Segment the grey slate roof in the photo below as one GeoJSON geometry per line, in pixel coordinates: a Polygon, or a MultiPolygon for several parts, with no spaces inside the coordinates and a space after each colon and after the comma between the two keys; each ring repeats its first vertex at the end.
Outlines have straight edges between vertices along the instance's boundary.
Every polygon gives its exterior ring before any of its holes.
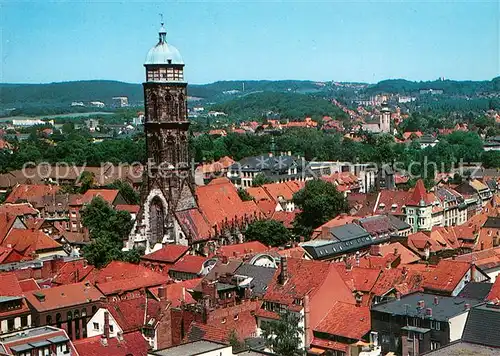
{"type": "Polygon", "coordinates": [[[330,229],[329,233],[336,239],[340,241],[347,241],[355,239],[369,236],[368,232],[360,226],[356,224],[351,223],[347,224],[341,226],[330,229]]]}
{"type": "Polygon", "coordinates": [[[298,166],[298,163],[295,157],[286,155],[280,156],[275,156],[271,157],[264,155],[258,156],[248,157],[244,158],[238,162],[234,163],[231,167],[232,170],[236,170],[240,169],[243,171],[264,171],[262,170],[281,171],[289,169],[287,168],[298,166]]]}
{"type": "Polygon", "coordinates": [[[493,348],[461,341],[457,341],[449,344],[436,350],[420,354],[422,356],[454,356],[458,355],[463,356],[500,356],[500,351],[497,349],[493,349],[493,348]]]}
{"type": "Polygon", "coordinates": [[[500,348],[500,306],[496,306],[485,304],[474,308],[470,311],[464,330],[462,337],[462,340],[466,342],[488,346],[496,347],[500,348]]]}
{"type": "Polygon", "coordinates": [[[389,214],[387,216],[391,225],[396,229],[399,231],[410,229],[411,227],[409,224],[395,216],[389,214]]]}
{"type": "Polygon", "coordinates": [[[464,298],[471,298],[481,300],[485,300],[491,289],[493,285],[492,283],[476,282],[469,282],[461,291],[458,296],[464,298]]]}
{"type": "Polygon", "coordinates": [[[484,228],[500,228],[500,217],[488,217],[486,221],[483,225],[484,228]]]}
{"type": "Polygon", "coordinates": [[[275,273],[276,269],[267,267],[260,266],[244,263],[234,272],[235,275],[242,276],[252,277],[253,278],[250,284],[253,294],[257,296],[262,296],[265,294],[268,285],[271,281],[275,273]]]}
{"type": "Polygon", "coordinates": [[[466,312],[465,305],[468,304],[472,307],[481,303],[482,301],[476,299],[442,296],[438,296],[438,305],[434,304],[434,297],[437,295],[425,293],[414,293],[403,297],[399,300],[395,300],[384,303],[378,304],[372,307],[373,311],[388,313],[392,315],[410,316],[415,317],[425,317],[426,308],[432,308],[432,320],[446,321],[455,316],[466,312]],[[421,309],[417,308],[417,303],[422,300],[424,301],[424,307],[421,309]]]}
{"type": "Polygon", "coordinates": [[[304,250],[314,259],[320,259],[318,260],[327,259],[337,255],[342,255],[346,253],[356,251],[371,245],[376,242],[368,235],[364,235],[364,236],[357,238],[344,241],[318,240],[314,240],[306,242],[301,245],[304,250]]]}

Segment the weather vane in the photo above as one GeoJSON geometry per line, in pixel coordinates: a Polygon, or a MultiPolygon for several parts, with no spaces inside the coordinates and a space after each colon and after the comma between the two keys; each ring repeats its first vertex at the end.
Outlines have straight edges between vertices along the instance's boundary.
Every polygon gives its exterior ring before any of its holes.
{"type": "Polygon", "coordinates": [[[161,24],[163,27],[164,24],[163,13],[158,14],[160,15],[161,20],[161,24]]]}

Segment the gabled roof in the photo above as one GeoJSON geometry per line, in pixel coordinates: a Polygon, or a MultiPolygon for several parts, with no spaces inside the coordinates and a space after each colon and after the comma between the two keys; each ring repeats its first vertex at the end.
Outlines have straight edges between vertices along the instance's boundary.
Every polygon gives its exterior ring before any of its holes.
{"type": "Polygon", "coordinates": [[[500,304],[500,278],[497,277],[486,299],[493,302],[497,304],[500,304]]]}
{"type": "Polygon", "coordinates": [[[326,334],[344,337],[347,338],[361,340],[371,329],[370,309],[366,306],[357,306],[353,304],[340,302],[336,302],[323,319],[314,329],[314,331],[326,334]]]}
{"type": "Polygon", "coordinates": [[[209,222],[203,214],[198,208],[195,208],[186,210],[175,212],[177,219],[186,232],[187,236],[191,238],[193,242],[197,242],[206,240],[214,235],[214,231],[210,226],[209,222]]]}
{"type": "Polygon", "coordinates": [[[26,201],[31,202],[31,201],[39,199],[44,196],[49,195],[54,195],[60,190],[60,186],[55,185],[35,184],[31,185],[27,184],[17,184],[4,202],[9,203],[15,203],[19,201],[26,201]]]}
{"type": "Polygon", "coordinates": [[[498,306],[486,304],[472,308],[469,313],[462,335],[462,340],[469,343],[478,344],[500,348],[500,339],[498,336],[498,332],[500,329],[500,307],[498,306]]]}
{"type": "Polygon", "coordinates": [[[470,298],[481,300],[486,300],[486,299],[492,288],[493,284],[491,283],[469,281],[465,286],[458,295],[459,297],[470,298]]]}
{"type": "Polygon", "coordinates": [[[83,280],[94,270],[94,266],[90,265],[83,259],[71,261],[66,262],[60,267],[52,281],[52,283],[58,285],[75,283],[79,282],[83,280]]]}
{"type": "Polygon", "coordinates": [[[380,253],[384,256],[391,253],[396,254],[400,256],[400,264],[405,265],[403,264],[408,264],[416,262],[420,260],[420,257],[407,248],[399,242],[392,242],[394,243],[379,245],[380,253]]]}
{"type": "Polygon", "coordinates": [[[112,204],[115,200],[119,193],[119,190],[115,189],[89,189],[82,195],[81,199],[77,204],[81,205],[90,203],[94,197],[100,197],[105,201],[110,204],[112,204]]]}
{"type": "Polygon", "coordinates": [[[0,205],[0,213],[8,213],[16,216],[31,215],[38,215],[39,211],[34,208],[33,207],[30,203],[20,203],[18,204],[6,203],[0,205]]]}
{"type": "Polygon", "coordinates": [[[174,265],[170,267],[169,271],[182,272],[194,274],[198,274],[202,272],[203,264],[207,259],[206,257],[189,255],[185,255],[178,260],[174,265]]]}
{"type": "Polygon", "coordinates": [[[62,308],[81,305],[86,303],[99,301],[104,296],[96,288],[89,283],[81,282],[82,283],[77,283],[59,286],[26,293],[26,298],[31,306],[39,312],[54,310],[62,308]]]}
{"type": "MultiPolygon", "coordinates": [[[[202,279],[198,278],[169,284],[164,287],[166,291],[166,299],[170,302],[170,306],[173,308],[179,307],[182,303],[187,304],[191,304],[196,303],[195,299],[192,296],[189,291],[191,291],[200,283],[202,279]]],[[[160,287],[152,287],[147,290],[159,300],[159,293],[158,291],[160,287]]]]}
{"type": "Polygon", "coordinates": [[[143,256],[140,258],[143,260],[159,262],[170,263],[174,263],[185,254],[189,251],[190,248],[188,246],[169,244],[154,252],[143,256]]]}
{"type": "Polygon", "coordinates": [[[377,296],[383,296],[394,289],[402,295],[406,295],[421,290],[421,287],[424,281],[424,274],[418,271],[409,270],[405,268],[393,268],[388,270],[387,269],[383,270],[371,291],[371,294],[377,296]]]}
{"type": "Polygon", "coordinates": [[[85,279],[86,280],[94,283],[101,292],[107,295],[113,294],[155,286],[167,283],[169,278],[140,265],[118,261],[113,261],[105,267],[99,270],[97,269],[92,270],[85,279]]]}
{"type": "Polygon", "coordinates": [[[353,302],[352,294],[345,284],[334,265],[326,262],[290,258],[287,260],[288,270],[288,279],[284,285],[279,283],[278,278],[281,269],[277,269],[264,297],[264,301],[270,301],[294,307],[294,300],[303,298],[308,294],[314,295],[319,288],[329,277],[335,280],[337,299],[338,301],[353,302]]]}
{"type": "Polygon", "coordinates": [[[246,219],[252,219],[261,214],[260,210],[253,201],[242,201],[238,194],[236,187],[226,178],[218,178],[211,181],[208,185],[196,187],[196,192],[199,208],[208,221],[210,227],[219,226],[219,228],[225,224],[234,221],[240,221],[246,219]]]}
{"type": "Polygon", "coordinates": [[[21,229],[13,228],[4,240],[2,244],[4,246],[11,246],[13,249],[27,257],[31,257],[31,254],[39,251],[61,249],[63,247],[42,231],[37,230],[21,229]]]}
{"type": "Polygon", "coordinates": [[[429,290],[443,292],[451,293],[458,285],[467,272],[471,267],[471,263],[453,260],[441,260],[431,271],[425,278],[423,286],[425,290],[429,290]]]}
{"type": "Polygon", "coordinates": [[[118,211],[126,211],[132,214],[137,214],[139,211],[140,210],[140,206],[139,205],[123,204],[119,204],[114,208],[118,211]]]}
{"type": "Polygon", "coordinates": [[[229,257],[243,257],[252,254],[267,252],[270,248],[258,241],[250,241],[244,243],[229,245],[225,245],[220,247],[217,252],[217,255],[229,257]]]}
{"type": "Polygon", "coordinates": [[[8,273],[0,273],[1,282],[0,285],[0,296],[21,296],[24,294],[22,290],[18,280],[14,272],[8,273]]]}
{"type": "Polygon", "coordinates": [[[411,195],[410,199],[406,202],[406,205],[415,206],[420,206],[421,202],[423,202],[425,206],[429,205],[433,203],[433,201],[431,198],[431,194],[427,193],[424,183],[422,179],[419,179],[417,182],[413,192],[411,195]]]}
{"type": "Polygon", "coordinates": [[[349,287],[352,292],[360,291],[361,292],[368,292],[372,289],[376,282],[381,272],[379,268],[369,268],[353,267],[349,269],[345,267],[347,266],[342,262],[334,264],[337,270],[347,286],[349,287]]]}
{"type": "Polygon", "coordinates": [[[6,247],[0,246],[0,264],[4,264],[13,262],[17,262],[21,261],[24,257],[24,256],[16,251],[12,248],[8,248],[6,247]]]}
{"type": "Polygon", "coordinates": [[[74,341],[74,346],[80,355],[91,356],[123,356],[127,355],[140,356],[147,356],[148,354],[149,344],[143,336],[140,331],[133,332],[123,335],[122,340],[115,338],[108,338],[106,345],[102,345],[101,335],[74,341]]]}

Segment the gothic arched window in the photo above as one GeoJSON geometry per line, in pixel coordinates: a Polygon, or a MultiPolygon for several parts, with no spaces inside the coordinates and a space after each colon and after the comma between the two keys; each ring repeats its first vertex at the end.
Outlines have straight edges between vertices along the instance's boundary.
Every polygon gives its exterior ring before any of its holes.
{"type": "Polygon", "coordinates": [[[163,204],[160,198],[156,195],[151,202],[149,214],[150,238],[149,237],[151,248],[157,243],[163,241],[164,231],[164,209],[163,204]]]}

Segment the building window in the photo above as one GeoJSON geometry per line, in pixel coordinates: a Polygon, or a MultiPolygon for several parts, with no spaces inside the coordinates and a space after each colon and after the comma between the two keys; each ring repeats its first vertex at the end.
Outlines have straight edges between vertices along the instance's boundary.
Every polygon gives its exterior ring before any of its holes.
{"type": "Polygon", "coordinates": [[[99,323],[94,322],[93,325],[93,329],[98,331],[99,329],[99,323]]]}
{"type": "Polygon", "coordinates": [[[109,325],[109,332],[112,333],[114,332],[114,328],[113,325],[109,325]]]}
{"type": "Polygon", "coordinates": [[[52,317],[51,315],[47,315],[46,320],[46,325],[51,325],[52,323],[52,317]]]}
{"type": "Polygon", "coordinates": [[[438,321],[431,321],[430,324],[431,329],[440,331],[440,322],[438,321]]]}
{"type": "Polygon", "coordinates": [[[435,350],[439,348],[440,346],[440,342],[436,341],[431,341],[430,346],[431,350],[435,350]]]}
{"type": "Polygon", "coordinates": [[[26,316],[22,316],[21,319],[21,326],[23,327],[27,327],[28,325],[28,317],[26,316]]]}

